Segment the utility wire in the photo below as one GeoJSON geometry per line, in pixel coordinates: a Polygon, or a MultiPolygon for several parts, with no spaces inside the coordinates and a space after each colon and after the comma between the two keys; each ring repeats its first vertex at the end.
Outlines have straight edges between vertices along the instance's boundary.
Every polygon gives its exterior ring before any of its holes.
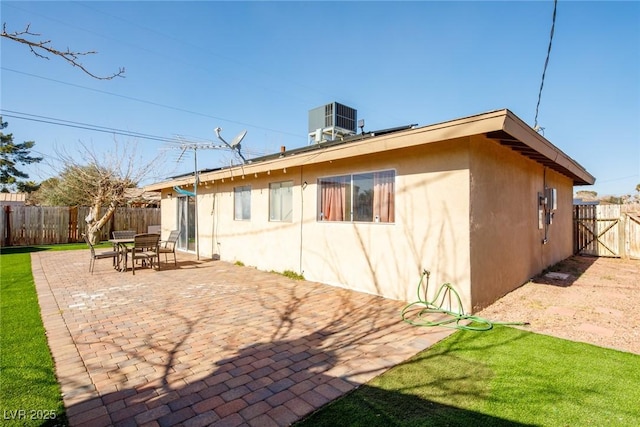
{"type": "MultiPolygon", "coordinates": [[[[169,137],[165,137],[138,132],[134,131],[130,131],[79,122],[72,121],[37,115],[10,110],[0,108],[0,112],[3,117],[8,117],[17,119],[56,125],[61,126],[100,132],[130,137],[182,145],[187,144],[206,144],[213,145],[213,141],[198,137],[189,137],[202,141],[197,143],[187,139],[183,136],[169,137]]],[[[250,154],[259,156],[267,154],[258,150],[245,150],[250,154]]]]}
{"type": "Polygon", "coordinates": [[[180,143],[181,141],[175,138],[170,138],[135,132],[89,124],[36,115],[14,111],[12,110],[0,109],[3,117],[7,117],[30,121],[38,122],[74,128],[89,130],[93,131],[132,137],[163,142],[180,143]]]}
{"type": "Polygon", "coordinates": [[[258,126],[243,122],[223,118],[182,108],[159,103],[138,98],[132,97],[98,89],[62,81],[38,75],[17,70],[2,66],[0,69],[11,72],[31,77],[54,82],[69,86],[117,97],[172,110],[208,118],[253,128],[265,131],[286,135],[294,136],[300,138],[306,136],[264,127],[258,126]]]}
{"type": "Polygon", "coordinates": [[[557,8],[557,0],[554,0],[554,6],[552,20],[552,24],[550,33],[550,37],[546,59],[544,65],[538,97],[535,113],[534,124],[534,129],[538,130],[538,116],[541,99],[544,83],[546,72],[548,66],[554,33],[555,27],[556,16],[557,8]]]}

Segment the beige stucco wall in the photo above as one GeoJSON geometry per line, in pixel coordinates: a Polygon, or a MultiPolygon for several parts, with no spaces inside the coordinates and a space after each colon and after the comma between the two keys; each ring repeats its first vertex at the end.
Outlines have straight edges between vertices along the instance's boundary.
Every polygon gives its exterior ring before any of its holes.
{"type": "MultiPolygon", "coordinates": [[[[292,222],[269,222],[269,182],[294,181],[293,196],[294,207],[299,205],[300,191],[299,180],[292,173],[284,174],[280,169],[269,174],[256,177],[247,175],[244,179],[240,175],[213,182],[204,182],[198,188],[198,235],[200,256],[206,258],[218,258],[231,262],[239,262],[262,269],[279,271],[290,270],[297,271],[299,264],[299,222],[300,214],[299,210],[294,210],[292,222]],[[234,220],[234,188],[245,185],[251,186],[251,220],[234,220]]],[[[163,191],[161,206],[163,235],[177,226],[177,194],[172,190],[173,197],[167,197],[168,191],[163,191]]]]}
{"type": "MultiPolygon", "coordinates": [[[[293,181],[293,203],[294,207],[299,205],[301,187],[299,180],[291,171],[287,173],[277,170],[259,177],[247,176],[244,180],[235,178],[232,183],[227,178],[224,183],[216,183],[216,205],[211,218],[211,224],[215,229],[213,245],[222,260],[234,262],[239,261],[247,265],[268,271],[273,270],[281,272],[287,270],[298,271],[299,247],[299,227],[300,211],[294,208],[292,222],[269,222],[269,182],[293,181]],[[251,220],[234,220],[234,202],[233,187],[251,185],[251,220]]],[[[210,239],[209,234],[202,239],[210,239]]]]}
{"type": "Polygon", "coordinates": [[[458,143],[446,142],[339,161],[304,168],[303,174],[309,185],[305,191],[305,216],[303,239],[302,271],[308,279],[342,286],[395,299],[414,301],[421,270],[428,269],[431,273],[431,283],[457,282],[465,295],[469,284],[468,195],[468,158],[464,141],[458,143]],[[395,223],[342,223],[317,221],[317,178],[322,177],[388,169],[396,170],[395,223]]]}
{"type": "MultiPolygon", "coordinates": [[[[431,272],[431,291],[435,292],[436,284],[447,282],[455,283],[468,308],[470,304],[469,238],[468,223],[469,199],[468,140],[439,143],[305,166],[288,167],[286,173],[281,169],[273,169],[267,174],[228,177],[199,187],[198,196],[200,256],[216,257],[229,262],[240,261],[246,265],[269,271],[293,270],[304,275],[306,279],[407,301],[414,301],[421,272],[424,268],[431,272]],[[396,173],[395,223],[363,223],[318,221],[317,179],[321,177],[393,169],[396,173]],[[293,221],[289,222],[269,222],[269,182],[293,181],[293,221]],[[233,188],[239,185],[251,185],[251,221],[234,221],[233,188]]],[[[176,227],[176,193],[170,199],[165,189],[161,202],[163,236],[176,227]]]]}
{"type": "Polygon", "coordinates": [[[165,239],[168,237],[171,230],[176,229],[176,199],[173,191],[169,189],[163,189],[161,192],[160,208],[161,212],[161,239],[165,239]]]}
{"type": "MultiPolygon", "coordinates": [[[[291,270],[303,274],[307,279],[410,302],[415,301],[418,282],[423,268],[431,271],[429,297],[445,282],[451,283],[462,298],[465,312],[476,311],[525,282],[536,273],[570,255],[572,250],[572,180],[481,136],[472,136],[307,165],[271,168],[270,172],[249,173],[243,178],[237,170],[220,179],[203,183],[198,189],[199,243],[201,257],[235,261],[267,271],[291,270]],[[318,221],[317,180],[322,177],[383,170],[392,169],[396,172],[395,224],[318,221]],[[291,222],[269,222],[269,182],[293,181],[293,217],[291,222]],[[543,190],[546,186],[558,188],[558,209],[547,232],[548,244],[541,244],[546,233],[538,228],[537,194],[543,190]],[[234,221],[234,186],[251,185],[251,221],[234,221]]],[[[170,199],[164,189],[161,203],[163,236],[176,227],[176,194],[170,199]]]]}
{"type": "Polygon", "coordinates": [[[516,288],[547,267],[571,255],[572,251],[572,197],[573,185],[571,180],[495,142],[476,135],[471,141],[470,150],[471,199],[470,218],[472,305],[475,311],[492,303],[498,298],[516,288]],[[543,243],[546,229],[539,229],[538,207],[538,192],[544,192],[545,186],[558,189],[558,209],[554,212],[553,223],[548,226],[546,234],[547,243],[543,243]]]}

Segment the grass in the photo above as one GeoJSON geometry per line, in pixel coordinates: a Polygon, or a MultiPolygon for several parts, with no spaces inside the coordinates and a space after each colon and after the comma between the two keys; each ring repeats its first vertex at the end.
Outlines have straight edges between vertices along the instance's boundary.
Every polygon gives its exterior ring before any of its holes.
{"type": "Polygon", "coordinates": [[[67,424],[59,386],[55,374],[53,361],[48,347],[31,269],[30,252],[44,250],[64,250],[86,248],[86,244],[72,244],[67,245],[3,248],[0,257],[0,407],[3,425],[27,426],[58,425],[67,424]]]}
{"type": "MultiPolygon", "coordinates": [[[[482,425],[503,426],[535,425],[540,426],[623,426],[640,425],[640,356],[527,332],[518,329],[498,326],[487,332],[460,331],[387,372],[297,424],[298,427],[315,426],[454,426],[482,425]]],[[[63,404],[41,319],[31,268],[30,251],[85,249],[86,244],[72,244],[23,248],[3,248],[0,258],[0,405],[2,425],[15,426],[65,425],[66,421],[63,404]],[[47,422],[36,417],[45,413],[35,411],[53,411],[57,418],[47,422]],[[10,419],[22,411],[28,419],[10,419]]]]}
{"type": "Polygon", "coordinates": [[[537,334],[507,327],[498,327],[486,332],[460,331],[319,411],[295,426],[458,426],[481,425],[504,426],[532,425],[541,426],[623,426],[640,425],[640,356],[537,334]]]}
{"type": "Polygon", "coordinates": [[[291,270],[286,270],[282,272],[274,271],[276,270],[271,270],[270,273],[277,274],[284,276],[293,280],[303,280],[305,279],[303,275],[295,272],[291,270]]]}

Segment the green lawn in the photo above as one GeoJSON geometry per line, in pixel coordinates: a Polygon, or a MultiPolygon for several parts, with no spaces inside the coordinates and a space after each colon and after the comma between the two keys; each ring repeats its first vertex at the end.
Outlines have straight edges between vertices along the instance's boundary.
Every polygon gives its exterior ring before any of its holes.
{"type": "Polygon", "coordinates": [[[86,248],[86,244],[10,248],[3,248],[0,257],[0,407],[1,415],[0,424],[20,426],[62,425],[66,423],[63,404],[44,330],[31,269],[30,252],[41,250],[62,250],[86,248]]]}
{"type": "MultiPolygon", "coordinates": [[[[375,379],[303,421],[297,426],[512,426],[525,425],[548,426],[640,426],[640,356],[531,333],[502,325],[484,332],[460,331],[375,379]]],[[[1,425],[17,426],[64,425],[67,421],[41,319],[31,269],[30,252],[41,250],[62,250],[86,248],[84,244],[50,247],[15,248],[3,249],[0,258],[0,395],[1,425]],[[42,417],[54,413],[55,420],[44,421],[42,417]]]]}
{"type": "Polygon", "coordinates": [[[302,426],[505,426],[529,425],[546,426],[640,426],[640,356],[532,333],[505,326],[498,326],[487,332],[460,331],[328,406],[297,425],[302,426]]]}

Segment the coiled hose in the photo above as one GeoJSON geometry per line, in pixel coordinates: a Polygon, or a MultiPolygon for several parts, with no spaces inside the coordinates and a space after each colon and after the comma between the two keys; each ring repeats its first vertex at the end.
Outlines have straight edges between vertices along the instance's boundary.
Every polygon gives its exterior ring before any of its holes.
{"type": "Polygon", "coordinates": [[[456,329],[476,331],[486,331],[492,329],[494,325],[528,325],[528,322],[494,322],[484,318],[464,313],[461,298],[450,283],[445,283],[440,286],[433,300],[428,301],[426,297],[430,272],[424,269],[417,288],[418,300],[407,305],[403,309],[401,313],[403,321],[415,326],[434,327],[438,326],[456,329]],[[452,295],[457,305],[458,311],[452,311],[452,295]],[[439,318],[439,320],[431,320],[435,317],[439,318]],[[449,308],[445,308],[445,302],[449,308]],[[428,278],[425,283],[424,277],[428,278]]]}

